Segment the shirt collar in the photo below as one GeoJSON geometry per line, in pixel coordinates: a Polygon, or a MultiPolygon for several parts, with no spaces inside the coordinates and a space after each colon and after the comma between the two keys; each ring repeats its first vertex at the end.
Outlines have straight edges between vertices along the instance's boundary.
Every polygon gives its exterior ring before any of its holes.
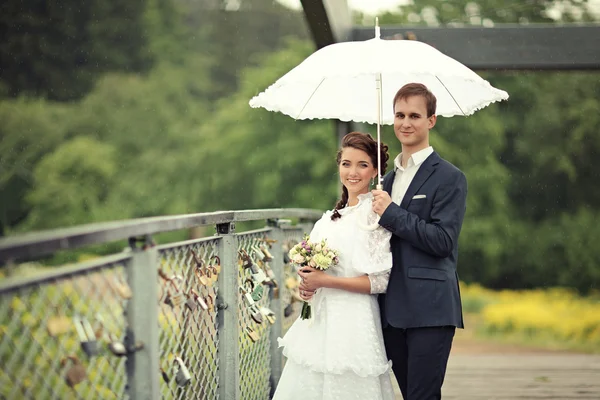
{"type": "MultiPolygon", "coordinates": [[[[407,163],[407,167],[417,166],[423,163],[434,151],[432,146],[428,147],[418,151],[412,155],[409,159],[407,163]]],[[[401,162],[402,152],[394,160],[394,171],[397,171],[399,168],[402,172],[405,169],[401,166],[401,162]]]]}

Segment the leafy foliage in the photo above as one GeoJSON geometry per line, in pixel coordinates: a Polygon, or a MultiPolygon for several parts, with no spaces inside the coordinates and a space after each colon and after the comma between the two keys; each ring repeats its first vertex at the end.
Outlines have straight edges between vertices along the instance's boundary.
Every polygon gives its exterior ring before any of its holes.
{"type": "MultiPolygon", "coordinates": [[[[337,142],[333,121],[296,121],[283,115],[249,107],[248,100],[295,66],[313,51],[301,13],[291,11],[269,0],[243,0],[234,12],[229,1],[141,0],[123,5],[113,1],[42,7],[8,0],[0,5],[0,31],[7,35],[0,47],[0,121],[0,234],[6,234],[107,220],[169,214],[219,210],[282,207],[331,208],[338,196],[339,186],[335,162],[337,142]]],[[[488,72],[481,75],[510,94],[509,101],[491,106],[467,118],[440,118],[432,134],[432,144],[439,153],[466,173],[469,186],[468,207],[460,243],[460,277],[496,288],[526,288],[548,285],[572,286],[584,292],[600,285],[600,252],[594,244],[600,237],[594,222],[599,216],[600,190],[597,186],[600,118],[600,81],[596,72],[510,73],[488,72]]],[[[379,17],[383,24],[490,25],[497,23],[591,21],[592,17],[581,1],[512,1],[421,0],[379,17]]],[[[393,158],[401,149],[389,126],[382,133],[393,158]]],[[[375,133],[373,126],[361,126],[360,130],[375,133]]]]}

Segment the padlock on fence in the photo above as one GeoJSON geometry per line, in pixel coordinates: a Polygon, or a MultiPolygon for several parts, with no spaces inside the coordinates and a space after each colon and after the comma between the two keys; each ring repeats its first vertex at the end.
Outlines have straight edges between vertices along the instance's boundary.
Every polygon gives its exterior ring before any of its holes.
{"type": "Polygon", "coordinates": [[[194,310],[196,309],[198,305],[205,311],[208,310],[208,306],[204,300],[195,290],[191,289],[189,295],[187,302],[186,300],[186,305],[190,310],[194,310]],[[189,301],[190,302],[197,305],[194,308],[192,304],[188,305],[189,301]]]}
{"type": "Polygon", "coordinates": [[[79,317],[74,317],[73,321],[80,343],[82,349],[86,354],[89,357],[97,355],[99,350],[96,335],[91,325],[87,319],[79,317]]]}
{"type": "Polygon", "coordinates": [[[206,267],[210,274],[210,285],[212,285],[217,282],[218,278],[218,272],[215,266],[211,264],[210,264],[206,267]]]}
{"type": "Polygon", "coordinates": [[[215,309],[215,302],[213,296],[209,294],[209,295],[206,296],[205,300],[208,307],[208,311],[212,313],[215,309]]]}
{"type": "Polygon", "coordinates": [[[251,295],[251,296],[255,302],[257,302],[261,300],[264,294],[264,287],[260,284],[256,283],[251,279],[246,279],[245,283],[249,285],[250,285],[250,289],[248,290],[251,295]]]}
{"type": "Polygon", "coordinates": [[[264,261],[267,262],[272,261],[274,257],[273,256],[269,251],[268,248],[268,246],[264,245],[262,245],[259,247],[261,250],[265,255],[265,257],[264,261]]]}
{"type": "Polygon", "coordinates": [[[245,287],[241,286],[239,288],[243,296],[247,306],[250,306],[248,307],[255,305],[255,302],[251,294],[245,287]]]}
{"type": "Polygon", "coordinates": [[[256,322],[260,324],[263,322],[263,315],[257,307],[256,305],[249,307],[249,312],[251,316],[252,319],[256,322]]]}
{"type": "Polygon", "coordinates": [[[70,318],[65,315],[63,315],[61,310],[56,306],[57,315],[49,316],[47,323],[47,330],[50,336],[56,337],[57,336],[66,333],[70,331],[72,322],[70,318]]]}
{"type": "Polygon", "coordinates": [[[196,268],[194,272],[195,275],[199,283],[204,286],[211,286],[212,282],[211,278],[207,275],[211,273],[206,271],[202,268],[196,268]]]}
{"type": "Polygon", "coordinates": [[[179,387],[185,387],[191,380],[191,375],[189,371],[185,365],[180,357],[176,357],[174,360],[174,364],[178,367],[177,371],[175,374],[175,381],[179,387]]]}
{"type": "Polygon", "coordinates": [[[261,307],[260,310],[261,312],[269,322],[270,324],[274,324],[276,320],[276,316],[274,312],[270,309],[266,307],[261,307]]]}
{"type": "Polygon", "coordinates": [[[220,257],[216,255],[214,255],[210,258],[209,262],[209,266],[210,264],[214,269],[216,271],[217,275],[220,274],[221,270],[221,264],[220,257]],[[214,262],[211,261],[215,260],[214,261],[214,262]]]}
{"type": "Polygon", "coordinates": [[[254,261],[251,256],[250,257],[244,249],[240,249],[239,253],[243,262],[242,266],[245,270],[249,270],[251,274],[252,279],[257,283],[262,284],[267,278],[265,273],[254,261]]]}
{"type": "Polygon", "coordinates": [[[265,255],[257,245],[253,245],[251,248],[256,258],[260,261],[264,261],[265,259],[265,255]]]}
{"type": "Polygon", "coordinates": [[[101,314],[96,314],[96,319],[99,324],[99,328],[96,330],[95,335],[97,339],[106,341],[108,349],[116,356],[121,357],[127,355],[128,352],[124,343],[117,340],[112,333],[107,328],[103,318],[101,314]]]}
{"type": "Polygon", "coordinates": [[[256,342],[261,339],[260,338],[259,334],[251,328],[250,327],[246,327],[246,329],[245,329],[247,334],[253,342],[256,342]]]}
{"type": "Polygon", "coordinates": [[[85,366],[81,362],[76,356],[72,355],[62,359],[60,363],[61,367],[64,368],[69,360],[73,363],[72,364],[67,371],[65,375],[65,381],[68,386],[73,389],[76,385],[82,382],[87,379],[87,374],[85,366]]]}

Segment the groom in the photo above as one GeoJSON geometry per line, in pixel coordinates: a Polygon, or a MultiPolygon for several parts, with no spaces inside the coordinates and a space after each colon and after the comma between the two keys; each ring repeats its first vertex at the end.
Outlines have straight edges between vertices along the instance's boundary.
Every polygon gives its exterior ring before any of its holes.
{"type": "Polygon", "coordinates": [[[429,144],[429,131],[436,123],[436,98],[423,84],[411,83],[400,88],[394,99],[394,132],[402,146],[402,152],[394,161],[394,169],[383,178],[384,191],[374,190],[373,210],[381,217],[379,224],[392,232],[391,245],[393,264],[386,294],[379,295],[384,339],[387,355],[392,361],[393,371],[405,400],[427,400],[440,399],[448,359],[456,327],[463,328],[463,322],[457,272],[458,240],[466,207],[467,185],[465,176],[458,168],[441,158],[429,144]]]}

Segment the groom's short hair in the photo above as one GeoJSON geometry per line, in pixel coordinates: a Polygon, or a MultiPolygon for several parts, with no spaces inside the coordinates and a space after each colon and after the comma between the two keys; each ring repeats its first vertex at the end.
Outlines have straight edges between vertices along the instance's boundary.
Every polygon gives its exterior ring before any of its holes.
{"type": "Polygon", "coordinates": [[[423,96],[426,102],[427,117],[430,117],[436,113],[437,100],[435,96],[425,85],[418,83],[408,83],[400,88],[394,97],[392,107],[394,108],[397,101],[401,99],[406,99],[410,97],[417,96],[423,96]]]}

